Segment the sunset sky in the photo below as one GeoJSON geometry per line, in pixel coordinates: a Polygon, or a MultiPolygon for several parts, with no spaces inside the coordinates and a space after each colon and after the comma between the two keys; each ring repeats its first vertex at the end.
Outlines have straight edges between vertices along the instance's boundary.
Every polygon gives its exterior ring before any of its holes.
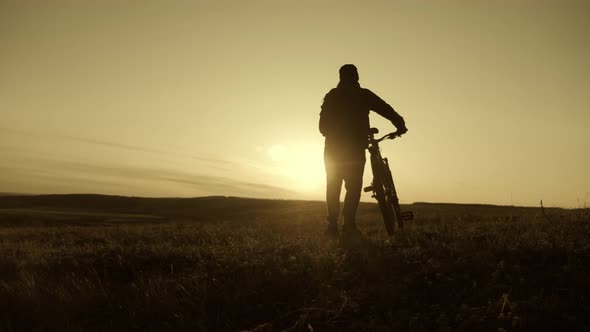
{"type": "MultiPolygon", "coordinates": [[[[578,207],[590,204],[590,1],[328,1],[324,0],[224,1],[5,1],[0,1],[0,192],[39,193],[95,193],[146,196],[198,196],[219,195],[272,198],[324,199],[323,138],[318,130],[319,111],[324,95],[337,84],[339,66],[350,62],[358,66],[361,85],[380,95],[405,118],[409,132],[399,140],[382,143],[383,155],[389,157],[402,204],[416,201],[529,205],[537,207],[541,198],[547,206],[578,207]]],[[[395,130],[389,122],[371,114],[371,123],[384,133],[395,130]]],[[[364,184],[370,184],[371,173],[367,166],[364,184]]]]}

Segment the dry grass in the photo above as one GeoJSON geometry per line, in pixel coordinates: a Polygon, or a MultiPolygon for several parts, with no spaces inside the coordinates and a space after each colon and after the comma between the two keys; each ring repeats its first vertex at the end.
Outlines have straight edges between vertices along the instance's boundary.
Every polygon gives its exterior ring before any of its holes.
{"type": "Polygon", "coordinates": [[[0,225],[0,331],[162,331],[237,331],[243,329],[306,331],[394,331],[496,331],[500,328],[510,331],[590,330],[590,222],[588,211],[553,211],[553,224],[532,210],[487,210],[448,206],[415,206],[417,220],[394,239],[386,239],[375,205],[363,205],[358,222],[367,239],[346,245],[331,242],[322,237],[322,203],[294,203],[253,209],[247,213],[212,216],[205,222],[182,218],[159,220],[86,222],[83,215],[63,221],[39,222],[39,216],[22,218],[15,224],[14,210],[10,222],[0,225]]]}

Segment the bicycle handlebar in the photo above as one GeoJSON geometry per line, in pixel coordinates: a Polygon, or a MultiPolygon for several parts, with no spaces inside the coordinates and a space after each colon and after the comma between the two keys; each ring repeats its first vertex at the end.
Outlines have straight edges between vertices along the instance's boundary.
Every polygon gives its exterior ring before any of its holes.
{"type": "Polygon", "coordinates": [[[378,143],[386,139],[394,139],[397,137],[401,137],[402,134],[397,131],[396,132],[392,132],[385,135],[380,138],[375,139],[374,137],[373,139],[373,135],[370,135],[369,141],[376,143],[378,143]]]}

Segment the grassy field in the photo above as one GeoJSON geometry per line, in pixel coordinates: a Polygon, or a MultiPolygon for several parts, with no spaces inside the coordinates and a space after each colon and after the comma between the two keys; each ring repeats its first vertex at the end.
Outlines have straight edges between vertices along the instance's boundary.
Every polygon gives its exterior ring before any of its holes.
{"type": "Polygon", "coordinates": [[[590,211],[549,209],[545,218],[540,209],[448,204],[414,204],[403,208],[413,210],[417,218],[393,239],[387,238],[375,204],[361,204],[358,223],[366,239],[345,244],[327,240],[322,236],[324,207],[322,202],[256,200],[216,197],[196,199],[148,199],[84,195],[72,196],[0,197],[0,331],[363,331],[590,331],[590,211]]]}

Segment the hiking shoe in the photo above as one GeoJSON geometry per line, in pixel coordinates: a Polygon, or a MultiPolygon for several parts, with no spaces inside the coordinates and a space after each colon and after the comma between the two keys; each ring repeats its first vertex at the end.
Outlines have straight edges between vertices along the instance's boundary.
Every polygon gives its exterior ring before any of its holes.
{"type": "Polygon", "coordinates": [[[338,236],[338,231],[337,224],[331,224],[333,223],[329,224],[328,225],[324,233],[325,235],[326,236],[332,239],[336,239],[338,236]]]}
{"type": "Polygon", "coordinates": [[[363,234],[359,231],[355,224],[345,224],[343,227],[342,236],[348,238],[362,238],[363,234]]]}

